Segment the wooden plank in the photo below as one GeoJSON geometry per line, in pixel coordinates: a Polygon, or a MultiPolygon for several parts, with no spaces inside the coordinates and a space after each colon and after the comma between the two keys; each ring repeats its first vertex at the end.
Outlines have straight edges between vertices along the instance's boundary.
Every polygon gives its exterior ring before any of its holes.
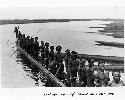
{"type": "Polygon", "coordinates": [[[58,79],[50,72],[48,70],[35,60],[27,53],[21,48],[17,45],[17,49],[23,54],[27,57],[27,59],[39,68],[48,78],[54,82],[56,86],[61,87],[65,87],[65,85],[58,79]]]}

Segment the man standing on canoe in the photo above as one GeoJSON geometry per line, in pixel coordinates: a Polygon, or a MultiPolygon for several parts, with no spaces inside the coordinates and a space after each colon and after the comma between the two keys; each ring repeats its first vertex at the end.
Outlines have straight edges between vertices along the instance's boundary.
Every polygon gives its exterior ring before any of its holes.
{"type": "Polygon", "coordinates": [[[54,51],[54,46],[50,46],[50,50],[51,49],[49,53],[49,60],[51,63],[54,59],[55,54],[54,51]]]}
{"type": "Polygon", "coordinates": [[[101,86],[106,87],[108,86],[108,82],[110,81],[109,74],[110,73],[104,70],[105,66],[104,64],[106,63],[102,62],[100,63],[99,64],[98,75],[100,82],[101,86]]]}
{"type": "Polygon", "coordinates": [[[42,58],[42,65],[44,65],[44,63],[43,62],[45,57],[44,52],[45,48],[44,41],[41,41],[40,49],[40,53],[42,58]]]}
{"type": "Polygon", "coordinates": [[[63,73],[64,69],[63,58],[64,58],[62,52],[61,51],[62,47],[61,46],[57,46],[56,48],[56,52],[57,51],[55,55],[55,59],[54,59],[56,63],[57,70],[55,75],[55,77],[56,75],[59,80],[63,80],[64,78],[63,73]]]}
{"type": "Polygon", "coordinates": [[[50,50],[51,49],[49,53],[49,63],[50,61],[49,66],[50,70],[55,76],[56,72],[55,64],[54,57],[55,57],[54,46],[50,46],[50,50]]]}
{"type": "Polygon", "coordinates": [[[89,63],[87,67],[86,66],[87,76],[87,87],[94,87],[94,80],[95,82],[94,71],[93,67],[94,65],[94,59],[89,59],[88,61],[89,63]]]}
{"type": "Polygon", "coordinates": [[[18,29],[20,28],[15,27],[14,33],[15,31],[16,35],[16,38],[18,38],[18,29]]]}
{"type": "Polygon", "coordinates": [[[79,85],[83,87],[86,87],[87,83],[87,75],[86,71],[85,64],[86,61],[83,59],[81,59],[79,68],[78,69],[78,73],[79,81],[79,85]]]}
{"type": "Polygon", "coordinates": [[[66,71],[68,75],[68,63],[71,58],[71,55],[70,50],[67,49],[65,52],[66,54],[64,58],[66,70],[66,71]]]}
{"type": "Polygon", "coordinates": [[[41,57],[44,53],[45,47],[44,44],[44,43],[45,42],[41,41],[40,49],[41,57]]]}
{"type": "Polygon", "coordinates": [[[39,50],[39,46],[38,37],[35,37],[34,46],[34,58],[37,59],[38,58],[39,50]]]}
{"type": "Polygon", "coordinates": [[[26,43],[25,34],[23,34],[21,38],[20,43],[22,45],[20,45],[23,50],[27,49],[26,48],[26,43]]]}
{"type": "Polygon", "coordinates": [[[30,51],[30,36],[27,36],[26,41],[26,51],[29,55],[30,51]]]}
{"type": "Polygon", "coordinates": [[[65,75],[66,77],[65,78],[67,79],[67,83],[70,87],[71,84],[70,81],[70,77],[69,68],[68,64],[71,58],[71,54],[69,49],[68,48],[65,52],[66,54],[64,58],[66,71],[67,75],[65,75]]]}
{"type": "Polygon", "coordinates": [[[71,58],[68,64],[69,68],[70,77],[71,81],[71,86],[73,86],[74,88],[76,81],[77,77],[77,73],[79,65],[79,62],[77,58],[78,54],[77,52],[73,51],[71,53],[71,58]]]}
{"type": "Polygon", "coordinates": [[[49,43],[46,42],[45,45],[44,53],[45,57],[45,64],[47,69],[48,69],[49,59],[49,43]]]}
{"type": "Polygon", "coordinates": [[[124,82],[120,79],[121,75],[120,76],[120,71],[116,70],[115,69],[112,73],[113,79],[108,85],[111,87],[116,87],[125,86],[124,82]]]}

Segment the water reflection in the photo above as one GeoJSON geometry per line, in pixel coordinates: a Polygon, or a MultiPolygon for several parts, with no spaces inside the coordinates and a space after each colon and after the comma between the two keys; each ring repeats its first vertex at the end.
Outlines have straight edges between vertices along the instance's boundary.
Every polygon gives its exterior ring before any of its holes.
{"type": "Polygon", "coordinates": [[[35,86],[42,86],[40,85],[47,87],[53,87],[54,85],[51,81],[47,79],[43,73],[41,72],[40,71],[37,67],[27,60],[27,58],[22,54],[18,52],[16,58],[17,59],[16,62],[19,63],[20,63],[24,66],[22,67],[24,71],[25,71],[27,76],[28,76],[35,81],[35,86]]]}

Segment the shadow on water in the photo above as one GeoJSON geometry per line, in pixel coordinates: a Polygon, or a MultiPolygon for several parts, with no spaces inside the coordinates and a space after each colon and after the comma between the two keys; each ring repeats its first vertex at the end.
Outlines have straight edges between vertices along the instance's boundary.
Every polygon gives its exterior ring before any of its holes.
{"type": "Polygon", "coordinates": [[[41,72],[40,71],[37,67],[27,60],[27,58],[22,54],[18,52],[17,53],[16,58],[16,62],[19,63],[20,63],[24,66],[22,67],[24,71],[25,71],[27,76],[28,76],[35,81],[35,86],[42,86],[40,85],[47,87],[53,87],[54,86],[52,82],[48,79],[47,79],[45,75],[41,72]]]}

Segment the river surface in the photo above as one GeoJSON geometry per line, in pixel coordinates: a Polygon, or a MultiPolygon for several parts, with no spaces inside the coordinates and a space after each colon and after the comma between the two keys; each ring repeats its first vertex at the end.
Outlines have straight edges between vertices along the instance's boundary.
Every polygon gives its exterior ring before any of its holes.
{"type": "MultiPolygon", "coordinates": [[[[13,32],[15,26],[19,26],[21,32],[31,36],[37,36],[39,37],[39,41],[49,42],[50,44],[55,46],[60,45],[64,48],[62,49],[63,53],[66,49],[74,50],[78,52],[78,53],[87,54],[97,55],[114,56],[123,57],[124,55],[124,50],[123,48],[119,48],[106,46],[102,46],[94,45],[97,43],[94,41],[102,41],[115,42],[124,43],[124,39],[122,38],[113,38],[112,36],[108,36],[104,34],[99,33],[98,29],[99,30],[104,28],[88,28],[91,27],[105,27],[104,23],[105,24],[108,24],[113,22],[111,21],[100,21],[94,20],[92,21],[81,21],[61,22],[42,23],[24,24],[16,24],[0,25],[1,41],[1,83],[2,87],[32,87],[37,86],[35,81],[31,78],[32,74],[30,71],[25,71],[25,69],[29,70],[28,69],[26,65],[22,64],[22,62],[20,58],[17,59],[18,52],[17,52],[13,54],[13,53],[16,49],[15,44],[15,36],[13,32]]],[[[43,86],[44,82],[38,85],[43,86]]]]}

